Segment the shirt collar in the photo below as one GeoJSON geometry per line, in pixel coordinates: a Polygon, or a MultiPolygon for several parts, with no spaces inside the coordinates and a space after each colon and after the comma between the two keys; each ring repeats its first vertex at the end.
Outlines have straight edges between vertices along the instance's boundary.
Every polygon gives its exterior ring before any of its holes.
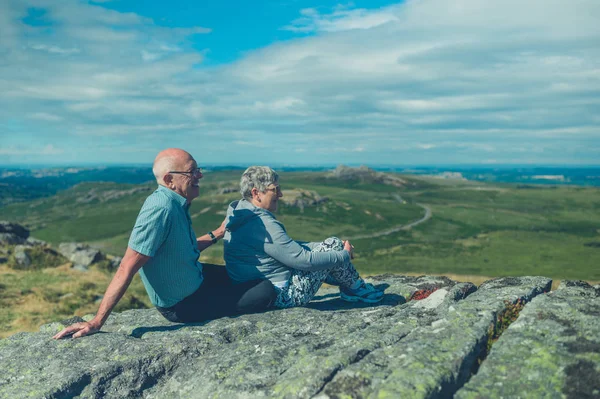
{"type": "Polygon", "coordinates": [[[159,185],[157,191],[159,191],[163,193],[168,197],[177,203],[185,209],[189,209],[189,203],[188,205],[187,199],[182,196],[174,191],[168,188],[161,185],[159,185]]]}
{"type": "Polygon", "coordinates": [[[256,213],[265,213],[271,216],[276,219],[276,218],[275,214],[268,210],[263,208],[258,207],[251,202],[244,198],[242,198],[239,202],[239,203],[238,207],[240,205],[245,208],[250,209],[251,209],[256,213]]]}

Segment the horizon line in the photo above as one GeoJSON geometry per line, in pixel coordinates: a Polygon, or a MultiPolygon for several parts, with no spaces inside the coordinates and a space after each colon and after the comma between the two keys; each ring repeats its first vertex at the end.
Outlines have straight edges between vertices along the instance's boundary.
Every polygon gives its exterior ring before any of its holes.
{"type": "MultiPolygon", "coordinates": [[[[378,164],[356,163],[316,164],[288,164],[274,163],[269,166],[276,168],[318,169],[333,168],[340,166],[345,166],[354,168],[364,166],[374,169],[417,169],[422,168],[426,169],[445,168],[478,168],[485,169],[508,168],[554,168],[577,169],[591,169],[600,168],[600,164],[553,164],[547,163],[533,164],[511,163],[484,164],[470,163],[408,164],[378,164]]],[[[151,168],[151,165],[144,163],[97,163],[57,164],[48,164],[42,163],[38,164],[25,163],[21,164],[0,164],[0,169],[27,169],[31,170],[42,169],[88,168],[93,169],[122,167],[137,168],[151,168]]],[[[200,166],[204,169],[217,168],[224,169],[228,168],[237,169],[242,169],[246,168],[251,164],[229,163],[213,163],[200,166]]]]}

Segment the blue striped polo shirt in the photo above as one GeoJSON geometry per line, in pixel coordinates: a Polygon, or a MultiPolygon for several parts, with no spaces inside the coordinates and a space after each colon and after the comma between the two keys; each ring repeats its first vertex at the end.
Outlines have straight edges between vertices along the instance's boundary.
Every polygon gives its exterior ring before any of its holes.
{"type": "Polygon", "coordinates": [[[141,278],[152,303],[156,306],[165,307],[171,307],[197,290],[203,281],[202,266],[198,259],[200,254],[189,213],[189,205],[184,197],[165,187],[159,186],[157,190],[150,195],[143,204],[130,237],[128,246],[137,252],[150,257],[148,261],[140,270],[141,278]]]}

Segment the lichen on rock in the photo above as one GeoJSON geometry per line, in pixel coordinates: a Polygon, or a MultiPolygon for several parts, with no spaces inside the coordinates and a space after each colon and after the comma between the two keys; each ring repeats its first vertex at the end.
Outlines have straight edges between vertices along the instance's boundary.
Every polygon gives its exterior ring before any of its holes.
{"type": "Polygon", "coordinates": [[[600,397],[600,298],[593,287],[582,281],[563,281],[557,290],[545,295],[534,298],[521,312],[516,322],[510,325],[494,346],[478,373],[459,392],[458,398],[507,397],[566,397],[571,398],[600,397]]]}
{"type": "Polygon", "coordinates": [[[589,296],[591,287],[566,287],[547,295],[552,280],[542,277],[525,277],[493,280],[477,289],[471,283],[459,283],[443,277],[372,276],[371,282],[387,291],[381,304],[367,305],[340,301],[337,288],[322,288],[313,302],[306,307],[271,311],[186,325],[167,322],[155,309],[133,310],[111,315],[100,333],[80,339],[51,340],[52,335],[74,319],[42,326],[39,333],[19,333],[0,341],[0,397],[161,398],[221,398],[276,397],[302,398],[375,397],[382,396],[420,398],[451,397],[488,397],[489,388],[478,388],[488,373],[510,373],[516,361],[530,360],[530,373],[545,369],[534,365],[549,363],[562,372],[539,376],[551,382],[542,392],[551,396],[594,392],[594,382],[590,381],[591,391],[582,391],[572,376],[579,372],[594,378],[598,369],[598,324],[590,321],[598,313],[597,296],[589,296]],[[485,349],[489,326],[507,305],[520,299],[527,303],[519,319],[508,328],[477,372],[478,360],[485,349]],[[553,343],[529,338],[535,333],[538,313],[554,315],[541,319],[543,329],[553,325],[556,334],[547,337],[559,339],[571,360],[553,356],[557,351],[553,343]],[[406,301],[415,291],[435,289],[437,294],[421,301],[406,301]],[[530,342],[528,353],[519,344],[530,342]],[[507,348],[507,358],[502,361],[503,346],[507,348]],[[506,347],[507,335],[515,346],[506,347]],[[568,331],[576,334],[560,336],[568,331]]]}

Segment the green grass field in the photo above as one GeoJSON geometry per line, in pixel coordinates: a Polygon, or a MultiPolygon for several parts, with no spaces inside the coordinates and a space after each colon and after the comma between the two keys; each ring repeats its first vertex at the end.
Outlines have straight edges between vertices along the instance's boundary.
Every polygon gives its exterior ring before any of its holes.
{"type": "MultiPolygon", "coordinates": [[[[297,189],[313,191],[329,200],[316,206],[295,207],[282,204],[277,214],[292,237],[299,240],[320,240],[333,234],[342,238],[372,234],[420,219],[424,215],[423,204],[431,208],[433,218],[411,229],[376,238],[359,239],[354,242],[358,255],[357,266],[368,273],[411,271],[429,273],[484,274],[489,276],[545,274],[552,277],[600,280],[600,249],[583,244],[600,241],[600,189],[563,186],[529,186],[534,188],[519,188],[515,185],[439,179],[411,176],[401,176],[408,182],[405,188],[367,182],[328,179],[325,172],[289,172],[280,174],[284,192],[297,189]]],[[[30,227],[34,237],[56,244],[68,241],[88,242],[114,255],[123,254],[138,211],[145,198],[155,187],[148,185],[133,194],[107,200],[93,198],[89,193],[124,191],[141,186],[110,183],[84,183],[51,197],[7,206],[0,210],[0,218],[21,223],[30,227]]],[[[239,171],[210,173],[202,181],[200,197],[194,201],[190,211],[198,236],[220,224],[228,204],[239,197],[237,191],[219,195],[220,189],[237,187],[239,171]]],[[[222,249],[218,246],[203,253],[203,258],[222,262],[222,249]]]]}
{"type": "MultiPolygon", "coordinates": [[[[326,172],[286,172],[279,177],[285,198],[305,189],[329,200],[302,208],[280,203],[278,216],[293,239],[315,241],[334,235],[341,238],[367,236],[411,223],[425,216],[425,206],[431,209],[431,218],[412,228],[377,237],[353,239],[357,255],[355,263],[360,272],[368,274],[391,273],[445,274],[479,276],[541,275],[557,279],[600,281],[600,189],[568,186],[524,186],[409,176],[399,176],[407,182],[403,188],[369,181],[328,179],[326,172]]],[[[33,236],[55,245],[68,241],[87,242],[111,254],[122,255],[141,204],[154,188],[153,184],[133,185],[110,183],[84,183],[51,197],[0,207],[0,219],[18,222],[29,227],[33,236]]],[[[98,271],[93,287],[87,286],[93,295],[84,295],[77,276],[63,267],[52,273],[5,270],[0,275],[0,331],[14,331],[14,322],[19,316],[19,308],[13,305],[34,294],[46,301],[52,298],[36,292],[33,287],[48,286],[57,299],[74,289],[82,299],[81,307],[75,299],[51,312],[46,320],[69,314],[95,311],[94,298],[102,294],[110,276],[98,271]]],[[[222,194],[225,188],[235,189],[241,171],[208,173],[201,183],[201,195],[193,203],[190,211],[197,236],[217,227],[223,219],[228,204],[240,196],[235,191],[222,194]]],[[[223,248],[220,243],[202,253],[201,260],[222,264],[223,248]]],[[[140,284],[136,281],[128,306],[148,306],[140,284]]],[[[36,301],[26,300],[27,307],[36,301]]]]}

